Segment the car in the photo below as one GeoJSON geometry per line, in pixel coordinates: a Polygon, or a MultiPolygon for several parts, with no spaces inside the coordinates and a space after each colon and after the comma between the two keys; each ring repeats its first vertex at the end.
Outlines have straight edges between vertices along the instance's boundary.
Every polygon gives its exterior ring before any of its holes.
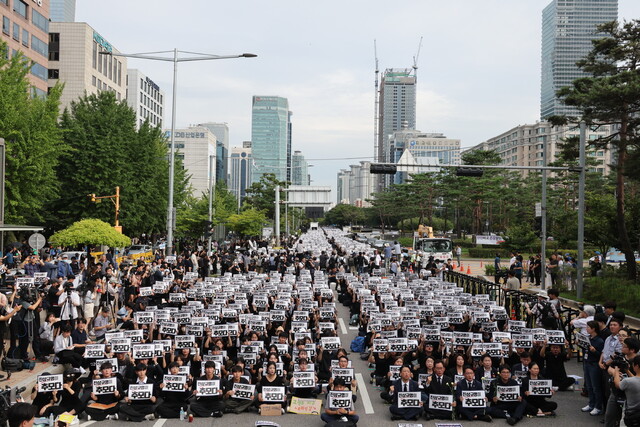
{"type": "Polygon", "coordinates": [[[74,257],[79,261],[82,256],[86,256],[86,252],[82,251],[65,251],[58,255],[58,256],[61,260],[63,256],[67,256],[67,259],[65,260],[67,263],[71,263],[71,259],[74,257]]]}
{"type": "Polygon", "coordinates": [[[145,253],[152,251],[152,247],[149,245],[133,245],[125,249],[125,253],[130,256],[145,253]]]}

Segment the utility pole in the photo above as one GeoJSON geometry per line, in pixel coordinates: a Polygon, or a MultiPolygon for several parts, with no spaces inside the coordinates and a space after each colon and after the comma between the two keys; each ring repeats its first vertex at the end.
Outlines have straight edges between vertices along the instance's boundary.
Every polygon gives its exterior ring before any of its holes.
{"type": "MultiPolygon", "coordinates": [[[[546,218],[547,208],[547,170],[542,168],[541,175],[542,179],[541,200],[541,271],[540,275],[541,285],[541,290],[545,290],[546,280],[546,250],[547,228],[547,222],[546,218]]],[[[548,136],[544,136],[543,145],[543,167],[547,167],[547,140],[548,136]]]]}
{"type": "Polygon", "coordinates": [[[581,299],[583,295],[584,243],[584,223],[585,201],[586,162],[586,125],[584,121],[580,122],[579,159],[579,165],[580,169],[578,193],[578,232],[577,241],[578,249],[576,275],[577,283],[577,287],[576,291],[578,299],[581,299]]]}
{"type": "Polygon", "coordinates": [[[122,228],[119,223],[120,199],[120,187],[116,185],[115,190],[115,195],[105,196],[98,196],[94,193],[88,194],[88,197],[90,197],[91,202],[98,203],[103,199],[109,199],[114,203],[115,207],[115,224],[114,228],[119,232],[122,233],[122,228]]]}
{"type": "MultiPolygon", "coordinates": [[[[213,228],[213,222],[212,224],[213,214],[213,201],[214,193],[213,189],[214,185],[214,164],[215,156],[211,155],[209,157],[209,196],[208,217],[208,221],[209,225],[213,228]]],[[[207,252],[210,256],[212,245],[211,228],[208,233],[208,239],[207,252]]]]}
{"type": "Polygon", "coordinates": [[[276,246],[279,247],[281,242],[280,241],[280,186],[276,184],[275,189],[275,222],[274,226],[276,237],[276,246]]]}

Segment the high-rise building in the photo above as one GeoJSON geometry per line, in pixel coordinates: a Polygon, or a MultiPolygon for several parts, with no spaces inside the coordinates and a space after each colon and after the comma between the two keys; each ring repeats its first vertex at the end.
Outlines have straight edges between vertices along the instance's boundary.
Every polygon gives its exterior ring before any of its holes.
{"type": "Polygon", "coordinates": [[[262,175],[270,173],[275,175],[276,179],[286,181],[289,177],[291,146],[290,134],[291,130],[289,104],[286,98],[275,96],[254,96],[252,100],[252,156],[253,160],[252,171],[252,182],[258,182],[262,175]]]}
{"type": "MultiPolygon", "coordinates": [[[[216,144],[216,137],[208,128],[200,126],[192,126],[184,129],[176,129],[174,140],[176,153],[176,157],[181,159],[186,173],[191,176],[190,180],[190,184],[192,188],[192,195],[199,198],[208,195],[209,191],[209,180],[212,175],[214,178],[212,185],[215,185],[215,166],[216,144]]],[[[165,136],[170,145],[171,130],[164,130],[165,136]]]]}
{"type": "Polygon", "coordinates": [[[252,168],[251,145],[246,146],[243,142],[243,147],[233,147],[231,151],[230,160],[230,171],[228,179],[228,190],[237,197],[239,207],[246,194],[246,189],[251,183],[251,172],[252,168]]]}
{"type": "Polygon", "coordinates": [[[561,87],[570,86],[574,79],[586,76],[576,65],[577,61],[585,57],[592,48],[592,40],[603,36],[596,33],[596,27],[600,24],[616,20],[618,16],[618,0],[553,0],[542,12],[541,74],[541,118],[544,119],[554,115],[564,115],[577,116],[576,108],[566,106],[557,98],[556,93],[561,87]]]}
{"type": "Polygon", "coordinates": [[[136,124],[139,128],[147,119],[152,127],[161,127],[163,122],[163,117],[165,97],[164,91],[161,90],[157,84],[139,70],[135,69],[128,69],[126,77],[126,83],[127,87],[126,92],[127,103],[136,112],[136,124]]]}
{"type": "Polygon", "coordinates": [[[75,20],[76,0],[50,0],[50,17],[51,21],[56,22],[74,22],[75,20]]]}
{"type": "Polygon", "coordinates": [[[33,62],[28,77],[33,93],[38,96],[45,96],[48,90],[49,46],[49,0],[30,1],[26,0],[0,0],[0,14],[2,18],[2,31],[0,35],[0,39],[8,44],[8,51],[0,54],[13,56],[18,52],[22,52],[26,58],[33,62]]]}
{"type": "MultiPolygon", "coordinates": [[[[501,161],[500,165],[511,166],[543,166],[544,143],[547,142],[547,164],[556,161],[560,150],[560,144],[569,137],[579,137],[578,125],[574,124],[555,126],[546,121],[541,121],[534,124],[519,125],[468,149],[464,150],[462,154],[479,150],[486,151],[492,150],[499,154],[501,161]]],[[[590,167],[590,171],[608,175],[616,161],[614,150],[592,149],[587,151],[587,155],[595,160],[595,166],[590,167]]],[[[608,136],[614,131],[613,126],[607,125],[592,129],[587,127],[587,140],[599,139],[608,136]]],[[[525,176],[527,171],[522,171],[525,176]]]]}
{"type": "Polygon", "coordinates": [[[337,173],[337,177],[338,181],[337,186],[337,203],[351,204],[360,207],[369,207],[370,203],[366,200],[371,198],[371,195],[375,189],[375,175],[370,174],[370,169],[371,163],[366,161],[361,161],[360,163],[351,165],[349,170],[344,169],[337,173]]]}
{"type": "Polygon", "coordinates": [[[127,85],[127,62],[125,57],[121,57],[103,54],[101,52],[119,53],[111,44],[88,24],[81,22],[51,22],[49,38],[49,87],[59,81],[65,84],[61,98],[60,111],[70,106],[71,102],[87,94],[95,94],[101,91],[111,91],[115,93],[117,101],[126,99],[127,85]]]}
{"type": "Polygon", "coordinates": [[[291,176],[290,181],[292,185],[299,185],[306,186],[310,185],[309,167],[308,163],[305,158],[301,151],[295,151],[292,156],[291,165],[291,176]]]}
{"type": "MultiPolygon", "coordinates": [[[[405,121],[408,129],[415,129],[416,123],[416,78],[411,73],[412,69],[386,69],[382,77],[379,90],[379,103],[377,162],[392,163],[392,152],[390,139],[395,131],[401,130],[405,121]]],[[[390,179],[385,175],[380,175],[379,191],[390,183],[390,179]]]]}
{"type": "Polygon", "coordinates": [[[220,123],[208,122],[197,125],[200,126],[207,127],[216,137],[217,141],[216,146],[217,146],[216,153],[216,181],[228,182],[227,181],[229,154],[229,128],[227,123],[220,123]]]}
{"type": "MultiPolygon", "coordinates": [[[[447,138],[445,135],[438,133],[424,133],[418,130],[404,129],[393,133],[391,140],[392,157],[391,162],[398,163],[407,150],[417,164],[430,165],[456,165],[460,164],[460,140],[447,138]]],[[[399,172],[395,174],[394,183],[399,184],[405,183],[408,177],[409,173],[405,172],[399,172]]]]}

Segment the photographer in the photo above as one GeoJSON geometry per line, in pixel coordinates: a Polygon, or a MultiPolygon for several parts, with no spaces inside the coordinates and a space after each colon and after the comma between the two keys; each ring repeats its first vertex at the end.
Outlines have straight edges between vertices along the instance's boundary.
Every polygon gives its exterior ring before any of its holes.
{"type": "Polygon", "coordinates": [[[74,287],[73,281],[76,277],[71,274],[63,285],[64,292],[59,295],[58,304],[60,307],[60,318],[63,323],[69,324],[72,328],[75,326],[75,322],[78,317],[78,308],[81,304],[79,295],[74,287]]]}
{"type": "Polygon", "coordinates": [[[15,306],[21,306],[20,312],[15,316],[15,320],[10,324],[13,329],[14,335],[18,337],[20,358],[28,362],[29,357],[28,348],[31,343],[35,357],[39,358],[41,356],[39,351],[38,340],[39,320],[35,313],[42,301],[42,294],[36,294],[36,289],[32,287],[22,286],[18,293],[18,297],[15,301],[15,306]]]}
{"type": "Polygon", "coordinates": [[[631,364],[631,365],[635,374],[623,379],[620,370],[618,366],[609,368],[609,372],[613,378],[615,387],[626,393],[626,408],[624,416],[625,425],[629,427],[640,427],[640,356],[635,356],[631,364]]]}
{"type": "Polygon", "coordinates": [[[606,405],[605,418],[605,427],[614,427],[618,425],[622,416],[622,407],[626,397],[624,392],[618,389],[616,385],[614,376],[615,370],[611,368],[618,368],[623,377],[634,376],[634,371],[632,368],[633,361],[640,351],[640,341],[635,338],[625,338],[622,344],[621,353],[615,353],[611,358],[608,368],[608,372],[612,377],[610,384],[611,392],[606,405]]]}

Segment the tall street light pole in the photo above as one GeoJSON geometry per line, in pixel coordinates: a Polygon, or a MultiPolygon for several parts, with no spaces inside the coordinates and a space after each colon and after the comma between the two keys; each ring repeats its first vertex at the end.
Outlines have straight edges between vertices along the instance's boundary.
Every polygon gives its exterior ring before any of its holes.
{"type": "Polygon", "coordinates": [[[167,218],[167,238],[166,255],[173,255],[174,202],[175,137],[176,107],[177,83],[177,71],[179,62],[188,62],[223,59],[248,58],[258,57],[256,54],[249,53],[245,53],[237,55],[216,55],[184,51],[180,51],[175,48],[171,51],[163,51],[133,54],[129,54],[110,52],[101,52],[99,54],[133,58],[172,62],[174,63],[172,90],[173,97],[172,102],[172,113],[170,143],[169,180],[169,188],[167,218]],[[180,52],[189,55],[185,57],[179,57],[180,52]],[[166,56],[158,56],[165,54],[173,53],[172,57],[166,56]]]}

